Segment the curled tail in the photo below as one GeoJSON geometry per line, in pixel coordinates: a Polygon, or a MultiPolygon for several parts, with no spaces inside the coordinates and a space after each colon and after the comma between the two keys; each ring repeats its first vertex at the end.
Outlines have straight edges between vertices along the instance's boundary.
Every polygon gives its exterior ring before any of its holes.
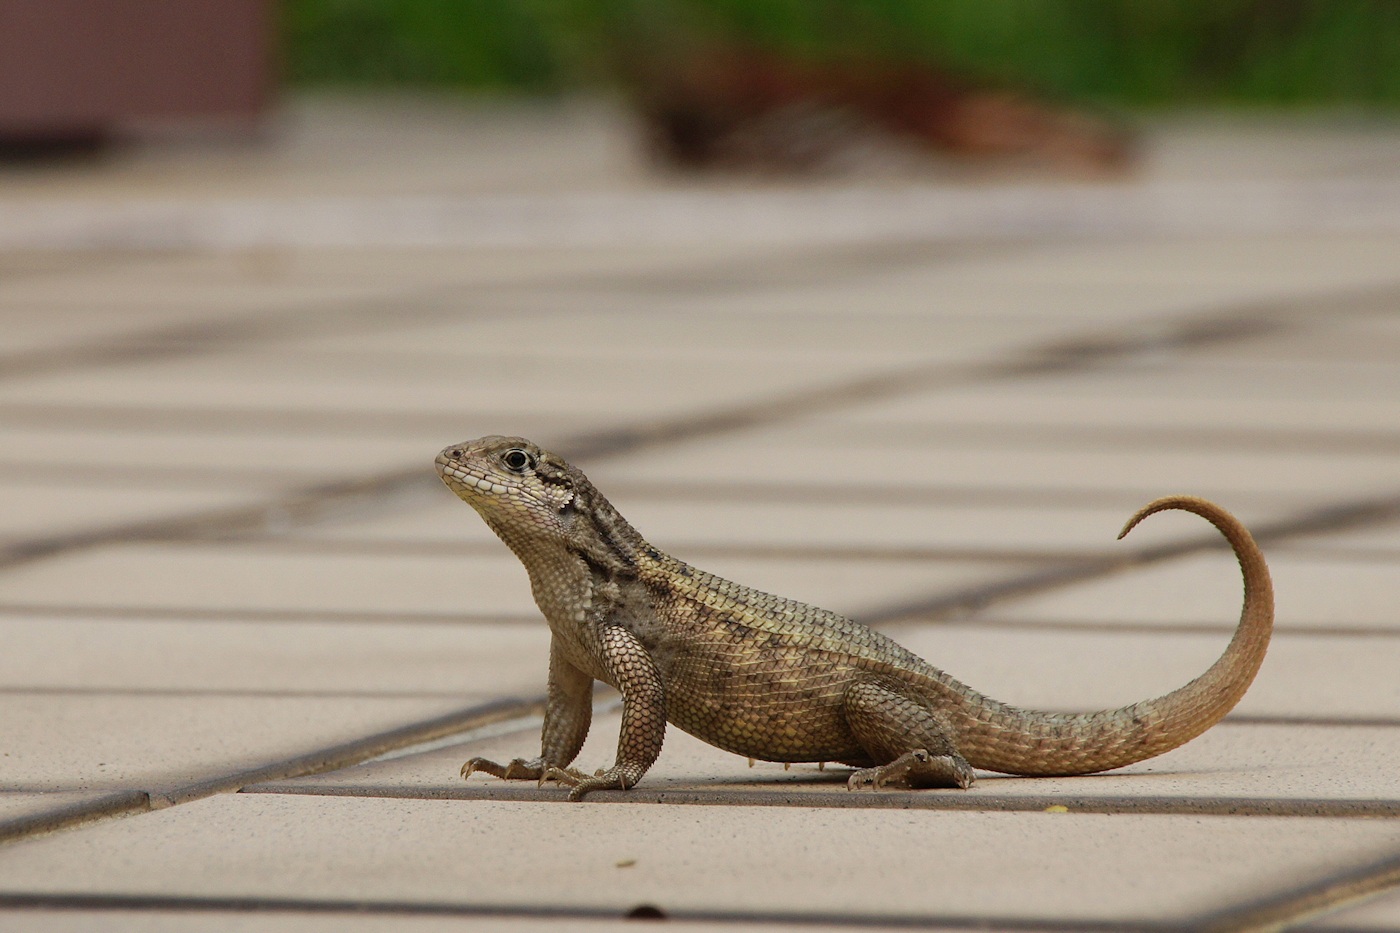
{"type": "Polygon", "coordinates": [[[1271,579],[1263,556],[1249,532],[1234,516],[1215,504],[1197,497],[1175,496],[1155,500],[1132,517],[1118,537],[1122,538],[1146,517],[1160,511],[1175,509],[1192,512],[1211,522],[1229,542],[1240,565],[1244,584],[1243,608],[1236,632],[1222,656],[1202,675],[1169,694],[1118,709],[1084,714],[1057,714],[1023,710],[979,697],[964,708],[967,718],[958,723],[959,750],[973,766],[1005,773],[1046,776],[1092,773],[1120,767],[1164,753],[1191,740],[1222,719],[1244,695],[1262,663],[1272,633],[1274,609],[1271,579]]]}

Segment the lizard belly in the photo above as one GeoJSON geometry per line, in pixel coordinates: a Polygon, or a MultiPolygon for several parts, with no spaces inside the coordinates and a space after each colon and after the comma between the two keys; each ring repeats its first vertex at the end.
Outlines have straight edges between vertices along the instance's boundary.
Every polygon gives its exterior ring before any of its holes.
{"type": "Polygon", "coordinates": [[[844,698],[858,671],[836,660],[794,656],[776,661],[771,655],[760,661],[753,657],[698,657],[691,654],[663,667],[668,721],[707,743],[736,754],[761,760],[795,762],[840,761],[864,758],[864,752],[849,729],[844,712],[844,698]]]}

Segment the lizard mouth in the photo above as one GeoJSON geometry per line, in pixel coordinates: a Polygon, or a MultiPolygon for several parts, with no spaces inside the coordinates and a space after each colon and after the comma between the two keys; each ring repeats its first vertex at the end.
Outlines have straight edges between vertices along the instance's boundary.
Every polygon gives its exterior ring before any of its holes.
{"type": "Polygon", "coordinates": [[[481,494],[503,494],[508,492],[508,487],[492,481],[483,475],[471,472],[441,453],[435,460],[436,468],[444,483],[456,492],[463,492],[481,494]]]}

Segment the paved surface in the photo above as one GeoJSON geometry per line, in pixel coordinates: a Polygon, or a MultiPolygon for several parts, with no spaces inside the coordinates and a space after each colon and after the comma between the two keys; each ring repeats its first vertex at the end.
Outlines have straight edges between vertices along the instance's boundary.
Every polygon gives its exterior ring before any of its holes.
{"type": "MultiPolygon", "coordinates": [[[[1163,180],[1233,185],[1286,222],[1187,233],[1189,217],[1124,225],[1119,208],[1063,230],[1050,222],[976,239],[874,226],[845,234],[833,187],[889,193],[889,181],[686,183],[642,176],[604,115],[585,109],[565,119],[321,104],[282,140],[245,152],[134,153],[96,164],[4,169],[0,217],[190,207],[162,251],[113,230],[0,256],[0,928],[525,930],[546,919],[607,931],[641,907],[704,930],[917,926],[1030,929],[1245,928],[1294,923],[1332,931],[1400,928],[1400,223],[1382,197],[1400,181],[1398,134],[1385,128],[1167,126],[1141,179],[1102,183],[963,177],[952,169],[898,182],[914,198],[955,196],[1007,219],[1051,187],[1063,203],[1134,197],[1163,180]],[[456,778],[465,757],[532,752],[548,643],[518,564],[432,475],[431,458],[446,443],[490,432],[523,433],[571,456],[652,541],[710,570],[871,621],[971,685],[1008,702],[1063,710],[1118,705],[1179,686],[1221,652],[1238,611],[1238,571],[1197,519],[1160,515],[1115,545],[1120,522],[1145,500],[1172,491],[1216,497],[1254,526],[1269,555],[1279,596],[1278,634],[1255,687],[1222,726],[1167,756],[1104,776],[1033,780],[984,775],[970,792],[847,794],[841,771],[747,763],[672,731],[659,764],[637,790],[568,806],[556,790],[456,778]],[[394,213],[380,195],[520,194],[520,210],[605,191],[706,205],[681,244],[615,236],[603,222],[561,244],[538,219],[507,248],[434,245],[426,212],[394,213]],[[243,249],[211,250],[209,202],[316,213],[306,194],[359,198],[359,220],[396,223],[400,242],[330,247],[274,223],[243,231],[243,249]],[[745,193],[825,217],[824,236],[746,235],[745,193]],[[1345,206],[1329,200],[1310,225],[1297,197],[1375,191],[1366,224],[1337,230],[1345,206]]],[[[617,731],[614,702],[604,694],[582,765],[607,763],[617,731]]]]}

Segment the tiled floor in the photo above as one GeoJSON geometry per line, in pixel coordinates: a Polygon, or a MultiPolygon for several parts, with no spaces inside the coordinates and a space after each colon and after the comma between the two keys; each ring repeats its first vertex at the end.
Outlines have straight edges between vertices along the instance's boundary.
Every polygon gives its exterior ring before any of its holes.
{"type": "MultiPolygon", "coordinates": [[[[337,249],[10,251],[0,260],[0,821],[0,927],[156,929],[527,929],[547,919],[607,931],[640,906],[702,930],[836,927],[1244,929],[1282,923],[1334,930],[1400,928],[1400,224],[1345,233],[1292,223],[1252,232],[1066,238],[1052,228],[1006,239],[758,243],[699,236],[691,246],[337,249]],[[1058,710],[1117,706],[1185,683],[1222,651],[1239,608],[1239,571],[1197,518],[1160,515],[1117,544],[1120,522],[1152,496],[1185,491],[1217,498],[1254,526],[1272,563],[1279,603],[1277,636],[1255,686],[1223,725],[1168,755],[1104,776],[1036,780],[984,775],[970,792],[846,793],[842,769],[746,763],[673,730],[659,764],[636,790],[571,807],[559,791],[456,776],[465,757],[534,753],[548,639],[518,563],[434,478],[430,461],[444,444],[487,433],[523,433],[571,457],[653,542],[709,570],[869,620],[959,678],[1004,701],[1058,710]]],[[[471,171],[544,198],[498,151],[513,134],[554,139],[530,164],[568,161],[555,133],[582,132],[591,163],[556,182],[568,191],[649,189],[606,144],[608,122],[500,123],[450,161],[443,142],[471,122],[408,131],[401,163],[372,155],[336,106],[324,105],[307,130],[351,143],[329,191],[403,190],[421,169],[429,191],[493,190],[471,171]]],[[[217,179],[220,197],[292,198],[308,180],[305,143],[285,156],[73,169],[19,178],[14,204],[105,197],[139,205],[165,171],[177,196],[198,201],[194,179],[217,179]]],[[[1300,137],[1311,159],[1281,164],[1251,132],[1162,130],[1169,176],[1212,145],[1226,162],[1211,178],[1348,179],[1357,167],[1314,126],[1300,137]]],[[[604,694],[582,766],[606,764],[617,735],[613,702],[604,694]]],[[[1393,185],[1400,166],[1374,158],[1359,177],[1393,185]]],[[[1015,189],[919,181],[1004,201],[1015,189]]],[[[738,192],[671,182],[687,198],[738,192]]]]}

